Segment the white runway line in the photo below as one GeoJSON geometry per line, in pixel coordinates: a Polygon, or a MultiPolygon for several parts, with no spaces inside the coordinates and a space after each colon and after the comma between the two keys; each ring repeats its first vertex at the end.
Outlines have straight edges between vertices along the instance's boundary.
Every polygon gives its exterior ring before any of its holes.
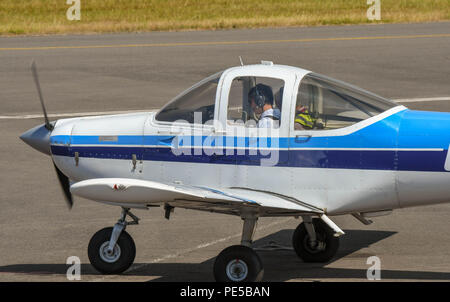
{"type": "MultiPolygon", "coordinates": [[[[156,110],[158,109],[148,109],[146,110],[130,110],[114,111],[92,112],[67,113],[58,113],[48,114],[49,119],[50,118],[59,117],[80,117],[87,116],[108,115],[128,113],[151,112],[156,110]]],[[[43,114],[29,114],[25,115],[0,115],[0,119],[33,119],[44,118],[43,114]]]]}
{"type": "MultiPolygon", "coordinates": [[[[89,112],[67,113],[58,113],[48,114],[48,118],[65,117],[81,117],[86,116],[107,115],[128,113],[149,112],[156,111],[160,109],[154,108],[156,109],[136,110],[110,111],[94,112],[89,112]]],[[[450,101],[450,97],[434,97],[430,98],[419,98],[397,99],[393,99],[393,101],[400,103],[428,102],[441,101],[450,101]]],[[[32,119],[39,119],[44,117],[43,114],[28,114],[26,115],[0,115],[0,120],[9,119],[13,120],[32,119]]]]}
{"type": "MultiPolygon", "coordinates": [[[[228,241],[232,239],[238,238],[242,236],[242,233],[235,234],[205,243],[201,244],[191,248],[185,249],[173,254],[169,254],[152,260],[145,264],[133,266],[125,272],[130,272],[138,270],[142,268],[151,264],[158,263],[164,261],[168,259],[176,258],[185,254],[187,254],[195,251],[201,249],[223,242],[228,241]]],[[[273,227],[277,225],[284,224],[293,219],[293,217],[289,217],[289,218],[273,222],[256,229],[256,231],[261,231],[273,227]]],[[[107,276],[92,280],[93,282],[104,281],[107,276]]],[[[127,276],[114,275],[110,277],[125,277],[127,276]]]]}
{"type": "Polygon", "coordinates": [[[420,102],[424,102],[443,101],[450,101],[450,97],[436,97],[432,98],[421,98],[403,99],[396,99],[394,100],[395,102],[404,103],[420,102]]]}

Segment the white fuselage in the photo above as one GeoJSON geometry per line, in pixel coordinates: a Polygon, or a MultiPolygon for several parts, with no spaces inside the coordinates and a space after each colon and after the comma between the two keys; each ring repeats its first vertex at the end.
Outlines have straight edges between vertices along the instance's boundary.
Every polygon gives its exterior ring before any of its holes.
{"type": "Polygon", "coordinates": [[[74,181],[96,178],[130,178],[216,188],[242,187],[271,192],[293,197],[323,209],[331,215],[359,212],[368,212],[434,203],[447,202],[450,195],[450,173],[434,171],[408,171],[373,169],[332,168],[247,165],[247,164],[203,162],[194,161],[148,160],[144,153],[157,146],[153,145],[145,145],[142,138],[142,145],[130,144],[116,145],[118,137],[165,136],[164,129],[159,129],[152,124],[153,113],[141,113],[124,115],[63,120],[59,121],[52,135],[52,145],[63,145],[69,143],[71,148],[93,148],[91,152],[78,157],[52,154],[55,162],[60,169],[74,181]],[[121,151],[115,156],[107,153],[109,145],[118,148],[131,148],[129,152],[136,152],[136,162],[121,151]],[[95,142],[78,142],[74,137],[93,137],[95,142]],[[58,141],[58,137],[71,136],[71,142],[58,141]],[[105,152],[102,156],[99,152],[105,152]]]}

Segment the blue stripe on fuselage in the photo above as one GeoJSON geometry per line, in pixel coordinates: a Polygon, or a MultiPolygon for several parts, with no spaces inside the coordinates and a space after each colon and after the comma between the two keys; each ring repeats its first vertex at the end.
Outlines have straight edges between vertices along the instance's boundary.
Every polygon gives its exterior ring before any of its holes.
{"type": "MultiPolygon", "coordinates": [[[[274,159],[278,158],[275,166],[280,167],[330,168],[339,169],[397,170],[410,171],[435,171],[444,172],[444,165],[448,150],[438,151],[417,151],[385,150],[379,151],[371,150],[280,150],[274,159]]],[[[226,164],[260,166],[262,158],[267,161],[275,154],[263,155],[259,153],[255,155],[250,155],[247,149],[244,155],[237,155],[238,150],[234,150],[234,155],[206,155],[204,149],[201,155],[194,155],[195,150],[187,149],[191,153],[175,155],[171,148],[163,148],[153,147],[149,148],[139,147],[81,147],[51,146],[52,154],[56,155],[73,157],[75,152],[79,152],[79,157],[110,159],[118,159],[131,160],[134,153],[139,158],[148,161],[184,162],[195,163],[226,164]]]]}
{"type": "Polygon", "coordinates": [[[404,110],[348,135],[304,138],[292,138],[284,137],[273,140],[236,137],[218,137],[216,141],[206,136],[178,136],[178,145],[187,147],[191,154],[176,155],[170,147],[175,136],[134,136],[120,135],[114,140],[100,140],[100,136],[51,136],[52,150],[53,155],[72,156],[78,151],[80,157],[120,159],[131,159],[134,153],[140,159],[152,161],[160,161],[249,165],[261,165],[261,158],[266,160],[278,152],[279,159],[276,166],[293,167],[393,170],[416,171],[444,171],[444,165],[450,140],[449,133],[450,113],[441,113],[404,110]],[[229,146],[228,155],[212,154],[207,149],[194,151],[190,146],[200,147],[204,145],[213,146],[229,146]],[[259,152],[255,155],[250,155],[248,147],[268,147],[270,152],[263,155],[259,152]],[[236,148],[247,148],[244,155],[241,150],[236,148]],[[70,148],[66,145],[70,142],[70,148]]]}
{"type": "MultiPolygon", "coordinates": [[[[449,138],[450,122],[450,113],[404,110],[348,135],[319,137],[314,136],[307,140],[285,137],[281,137],[273,141],[269,138],[255,142],[252,138],[234,137],[224,137],[221,144],[232,147],[242,147],[257,146],[262,147],[271,146],[277,149],[300,148],[381,148],[385,149],[404,148],[413,148],[417,149],[432,148],[447,149],[450,141],[444,138],[449,138]]],[[[102,136],[94,135],[56,135],[51,137],[51,145],[71,144],[72,146],[81,145],[91,145],[100,146],[104,145],[129,146],[165,146],[170,145],[173,136],[145,135],[147,136],[118,135],[116,141],[100,140],[102,136]]],[[[179,136],[178,138],[181,146],[205,146],[205,141],[212,138],[207,136],[179,136]]],[[[208,141],[206,145],[213,146],[219,143],[213,141],[211,145],[208,141]]]]}

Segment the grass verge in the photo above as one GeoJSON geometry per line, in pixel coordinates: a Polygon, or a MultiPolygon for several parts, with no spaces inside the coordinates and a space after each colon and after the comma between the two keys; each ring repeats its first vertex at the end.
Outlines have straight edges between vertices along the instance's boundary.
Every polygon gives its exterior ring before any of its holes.
{"type": "Polygon", "coordinates": [[[380,23],[427,22],[450,20],[450,0],[381,0],[381,21],[371,21],[367,19],[367,11],[369,7],[366,0],[219,0],[81,0],[81,21],[68,21],[65,13],[71,5],[66,4],[66,0],[0,0],[0,35],[45,34],[88,33],[152,31],[247,28],[266,27],[380,23]]]}

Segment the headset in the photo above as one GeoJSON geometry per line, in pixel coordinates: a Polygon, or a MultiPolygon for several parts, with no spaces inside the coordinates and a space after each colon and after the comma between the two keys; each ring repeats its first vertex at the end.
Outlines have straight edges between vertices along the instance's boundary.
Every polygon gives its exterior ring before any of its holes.
{"type": "MultiPolygon", "coordinates": [[[[261,88],[269,90],[271,88],[263,84],[258,84],[254,86],[254,92],[253,92],[249,95],[254,98],[255,103],[257,106],[258,107],[262,108],[266,103],[269,104],[273,105],[273,98],[271,99],[268,98],[265,94],[260,92],[260,90],[261,88]]],[[[266,92],[269,93],[269,91],[266,92]]]]}

